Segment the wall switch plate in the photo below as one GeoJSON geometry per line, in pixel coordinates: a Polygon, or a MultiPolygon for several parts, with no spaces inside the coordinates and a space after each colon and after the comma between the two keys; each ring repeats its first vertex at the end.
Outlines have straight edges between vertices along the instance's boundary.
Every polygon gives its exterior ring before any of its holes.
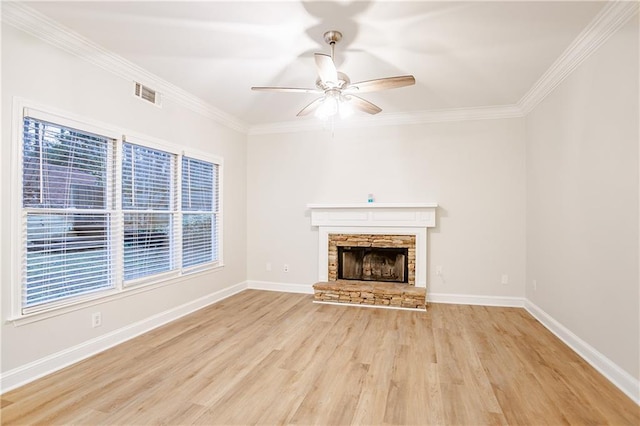
{"type": "Polygon", "coordinates": [[[508,276],[507,274],[503,274],[501,278],[501,284],[506,285],[508,284],[508,276]]]}

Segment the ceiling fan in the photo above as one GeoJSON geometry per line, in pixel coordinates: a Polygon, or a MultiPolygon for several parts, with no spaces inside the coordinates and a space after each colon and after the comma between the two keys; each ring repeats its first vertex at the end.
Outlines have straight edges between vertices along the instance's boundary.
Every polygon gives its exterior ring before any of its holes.
{"type": "Polygon", "coordinates": [[[269,87],[252,87],[251,90],[262,91],[297,93],[305,93],[324,94],[298,112],[297,116],[304,116],[314,113],[321,118],[325,118],[337,115],[344,117],[351,114],[354,108],[369,114],[376,114],[380,112],[381,108],[370,102],[356,95],[357,94],[397,88],[415,84],[415,76],[407,75],[383,78],[352,83],[347,75],[337,70],[334,60],[334,54],[335,44],[342,39],[342,35],[339,31],[333,30],[324,33],[324,39],[331,47],[331,55],[319,53],[314,54],[318,75],[315,88],[269,87]]]}

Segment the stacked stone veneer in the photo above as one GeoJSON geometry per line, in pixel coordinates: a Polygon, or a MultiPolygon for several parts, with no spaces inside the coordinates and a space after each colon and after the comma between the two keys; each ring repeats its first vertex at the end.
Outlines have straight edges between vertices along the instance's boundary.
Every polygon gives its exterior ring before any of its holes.
{"type": "Polygon", "coordinates": [[[411,286],[404,284],[384,283],[380,282],[346,281],[341,281],[319,282],[314,285],[314,300],[318,302],[328,302],[390,307],[403,308],[412,308],[425,309],[426,288],[411,286]]]}
{"type": "Polygon", "coordinates": [[[404,248],[408,248],[408,285],[415,286],[416,245],[416,235],[387,235],[365,234],[330,234],[328,237],[328,281],[337,281],[338,259],[338,252],[337,247],[341,246],[354,247],[404,248]]]}
{"type": "Polygon", "coordinates": [[[426,309],[426,288],[415,287],[416,245],[416,235],[343,234],[329,234],[328,239],[328,282],[319,282],[314,285],[314,300],[318,302],[327,302],[403,308],[426,309]],[[381,282],[342,280],[337,280],[338,262],[338,246],[357,247],[408,248],[408,284],[381,282]]]}

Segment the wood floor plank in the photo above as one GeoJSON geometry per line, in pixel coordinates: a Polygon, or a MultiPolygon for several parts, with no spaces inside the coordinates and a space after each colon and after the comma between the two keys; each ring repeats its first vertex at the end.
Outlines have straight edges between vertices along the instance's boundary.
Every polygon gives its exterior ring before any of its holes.
{"type": "MultiPolygon", "coordinates": [[[[376,342],[368,342],[364,345],[376,348],[376,355],[371,361],[369,369],[364,382],[363,389],[360,395],[353,420],[353,424],[382,424],[384,419],[387,407],[387,403],[392,382],[392,368],[395,362],[397,339],[398,335],[390,330],[385,330],[381,323],[376,323],[382,333],[381,337],[376,336],[376,342]]],[[[384,314],[380,314],[380,319],[384,319],[384,314]]]]}
{"type": "Polygon", "coordinates": [[[640,425],[640,408],[521,308],[510,308],[431,304],[426,312],[312,304],[312,296],[248,290],[131,340],[70,367],[2,395],[0,409],[2,425],[48,424],[109,425],[153,424],[195,424],[442,425],[528,425],[591,424],[640,425]]]}

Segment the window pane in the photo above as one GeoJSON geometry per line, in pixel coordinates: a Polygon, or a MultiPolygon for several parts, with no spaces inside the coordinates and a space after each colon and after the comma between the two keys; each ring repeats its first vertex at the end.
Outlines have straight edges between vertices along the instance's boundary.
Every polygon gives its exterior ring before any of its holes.
{"type": "Polygon", "coordinates": [[[213,238],[214,223],[212,214],[183,214],[183,267],[187,267],[209,262],[217,259],[214,257],[213,238]]]}
{"type": "Polygon", "coordinates": [[[182,253],[183,257],[182,262],[183,267],[189,267],[218,260],[218,245],[216,221],[216,213],[218,198],[218,165],[208,162],[187,157],[182,158],[182,198],[181,203],[183,214],[182,228],[183,242],[182,253]]]}
{"type": "Polygon", "coordinates": [[[124,241],[124,280],[129,280],[171,270],[173,266],[171,256],[171,214],[161,213],[126,213],[124,217],[125,228],[124,241]]]}
{"type": "Polygon", "coordinates": [[[172,162],[174,155],[161,151],[137,145],[124,143],[123,148],[122,195],[123,210],[171,210],[172,185],[172,162]]]}
{"type": "Polygon", "coordinates": [[[108,241],[108,228],[109,218],[107,214],[66,214],[27,214],[27,225],[26,285],[23,291],[23,307],[29,307],[47,302],[59,300],[106,289],[113,288],[113,281],[110,276],[111,262],[108,241]]]}
{"type": "Polygon", "coordinates": [[[183,157],[182,166],[182,207],[183,211],[212,211],[214,207],[215,174],[213,173],[217,171],[217,165],[203,161],[193,159],[187,157],[183,157]]]}
{"type": "Polygon", "coordinates": [[[24,121],[23,170],[23,206],[28,207],[57,208],[78,208],[105,209],[106,203],[107,153],[110,141],[106,138],[25,117],[24,121]]]}

